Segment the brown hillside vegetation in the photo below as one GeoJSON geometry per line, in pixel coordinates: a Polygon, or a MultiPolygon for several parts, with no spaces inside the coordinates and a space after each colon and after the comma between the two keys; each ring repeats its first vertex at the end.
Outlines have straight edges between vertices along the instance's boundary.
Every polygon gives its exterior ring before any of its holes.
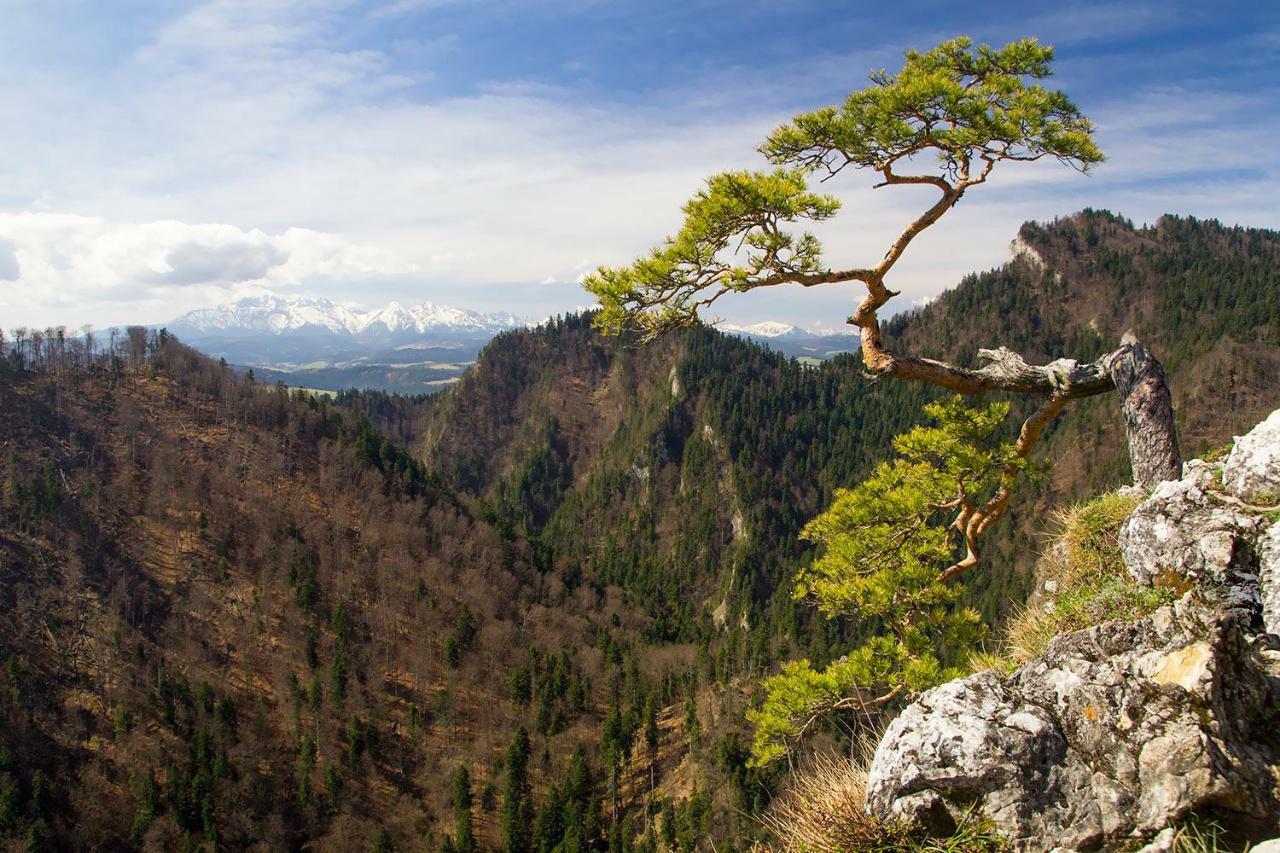
{"type": "Polygon", "coordinates": [[[151,358],[31,371],[0,370],[0,607],[0,661],[6,665],[0,707],[1,836],[85,849],[126,846],[170,850],[204,843],[233,848],[366,850],[381,831],[406,849],[419,849],[455,826],[449,781],[460,762],[471,767],[477,835],[496,845],[499,831],[495,800],[503,751],[530,713],[511,693],[506,679],[514,667],[567,650],[569,688],[545,712],[556,718],[534,737],[533,780],[537,789],[561,772],[574,743],[594,744],[608,665],[595,645],[602,629],[623,640],[642,624],[611,589],[533,571],[523,543],[503,537],[434,479],[354,419],[317,400],[240,381],[228,370],[170,340],[159,342],[151,358]]]}
{"type": "MultiPolygon", "coordinates": [[[[818,666],[846,652],[873,626],[820,620],[791,596],[791,578],[812,557],[798,530],[890,452],[890,438],[918,423],[931,390],[910,383],[868,382],[851,354],[811,368],[756,344],[697,327],[644,346],[595,332],[587,315],[498,336],[457,386],[433,399],[345,393],[336,402],[245,380],[167,337],[138,330],[95,360],[64,336],[29,333],[0,345],[0,608],[0,843],[21,848],[443,850],[473,832],[481,849],[720,849],[744,849],[764,831],[758,818],[782,774],[747,767],[745,715],[760,679],[784,660],[807,655],[818,666]],[[456,780],[466,766],[470,806],[459,810],[456,780]]],[[[1220,445],[1280,404],[1280,236],[1173,217],[1144,230],[1110,214],[1089,212],[1020,232],[1025,249],[1005,267],[969,277],[929,305],[886,324],[886,335],[918,352],[963,363],[996,338],[1032,359],[1097,357],[1133,330],[1167,365],[1188,457],[1220,445]]],[[[1022,490],[966,593],[993,623],[1024,599],[1046,512],[1127,478],[1122,429],[1113,399],[1097,398],[1062,415],[1039,450],[1052,471],[1022,490]]],[[[833,725],[817,741],[847,750],[847,733],[833,725]]]]}

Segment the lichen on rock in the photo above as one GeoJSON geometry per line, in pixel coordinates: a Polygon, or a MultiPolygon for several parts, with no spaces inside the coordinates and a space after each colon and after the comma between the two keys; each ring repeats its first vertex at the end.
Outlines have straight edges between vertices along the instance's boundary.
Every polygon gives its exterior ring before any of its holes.
{"type": "Polygon", "coordinates": [[[1264,517],[1246,510],[1222,488],[1222,468],[1196,459],[1187,463],[1181,480],[1162,482],[1148,499],[1139,505],[1120,533],[1120,546],[1125,565],[1138,583],[1145,585],[1179,585],[1184,583],[1220,590],[1236,605],[1255,605],[1261,600],[1253,547],[1266,525],[1264,517]]]}
{"type": "Polygon", "coordinates": [[[1280,821],[1280,735],[1274,721],[1280,690],[1280,523],[1249,503],[1267,493],[1280,470],[1280,411],[1237,443],[1222,467],[1192,460],[1179,480],[1161,483],[1124,524],[1120,544],[1125,564],[1137,583],[1169,586],[1183,593],[1176,602],[1138,620],[1117,612],[1115,620],[1056,636],[1042,654],[1005,677],[987,671],[928,690],[891,723],[879,745],[869,773],[866,805],[877,816],[913,820],[942,833],[974,810],[995,825],[1019,851],[1098,850],[1153,840],[1186,816],[1208,810],[1230,815],[1235,826],[1257,826],[1259,837],[1268,837],[1280,821]]]}
{"type": "Polygon", "coordinates": [[[1224,463],[1223,481],[1226,488],[1235,495],[1247,501],[1274,499],[1280,497],[1280,445],[1280,408],[1246,435],[1236,439],[1230,452],[1224,463]]]}

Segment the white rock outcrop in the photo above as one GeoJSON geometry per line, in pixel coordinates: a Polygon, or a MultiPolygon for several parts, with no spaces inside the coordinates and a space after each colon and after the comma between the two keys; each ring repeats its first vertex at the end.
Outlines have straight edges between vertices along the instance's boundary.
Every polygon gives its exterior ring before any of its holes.
{"type": "Polygon", "coordinates": [[[1252,502],[1280,499],[1280,453],[1276,452],[1280,445],[1280,410],[1276,410],[1264,421],[1244,436],[1237,437],[1223,467],[1223,483],[1227,490],[1241,499],[1252,502]]]}
{"type": "Polygon", "coordinates": [[[1111,849],[1122,842],[1150,838],[1189,812],[1215,807],[1264,826],[1280,815],[1280,804],[1271,797],[1272,768],[1279,757],[1268,712],[1280,694],[1265,648],[1250,637],[1239,620],[1189,598],[1137,622],[1112,622],[1055,637],[1044,655],[1005,678],[985,672],[929,690],[892,722],[877,750],[868,780],[868,806],[879,815],[907,818],[944,833],[974,806],[1022,851],[1111,849]]]}
{"type": "Polygon", "coordinates": [[[1120,532],[1120,545],[1125,565],[1138,583],[1174,585],[1178,580],[1232,590],[1232,594],[1256,602],[1259,597],[1258,579],[1250,551],[1265,527],[1266,519],[1246,510],[1221,487],[1222,471],[1216,466],[1196,459],[1186,463],[1182,479],[1161,483],[1147,500],[1140,504],[1120,532]]]}
{"type": "Polygon", "coordinates": [[[878,746],[870,771],[867,804],[872,813],[917,821],[943,832],[973,809],[991,821],[1019,851],[1106,850],[1153,842],[1152,850],[1169,849],[1169,827],[1192,812],[1214,811],[1258,838],[1268,838],[1280,824],[1280,734],[1274,721],[1280,698],[1280,521],[1255,503],[1280,488],[1280,415],[1279,411],[1237,442],[1221,467],[1193,459],[1179,480],[1161,483],[1123,526],[1120,545],[1126,566],[1137,581],[1186,591],[1177,602],[1137,621],[1117,612],[1116,620],[1053,638],[1044,654],[1006,677],[984,672],[928,690],[892,722],[878,746]]]}

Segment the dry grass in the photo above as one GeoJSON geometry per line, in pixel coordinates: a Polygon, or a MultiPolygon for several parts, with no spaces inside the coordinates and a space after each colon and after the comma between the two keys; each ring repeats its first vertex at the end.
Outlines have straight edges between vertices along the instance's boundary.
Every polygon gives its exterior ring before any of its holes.
{"type": "Polygon", "coordinates": [[[776,799],[762,820],[778,845],[774,850],[784,853],[832,853],[910,851],[918,853],[992,853],[1006,849],[1004,842],[979,818],[966,818],[950,837],[931,838],[909,823],[878,818],[868,813],[864,806],[869,766],[877,743],[869,737],[863,739],[855,750],[855,759],[838,755],[821,755],[811,758],[806,766],[793,773],[789,788],[776,799]]]}
{"type": "Polygon", "coordinates": [[[1121,527],[1142,500],[1140,496],[1113,492],[1083,503],[1077,504],[1058,513],[1055,519],[1059,532],[1057,536],[1065,554],[1058,580],[1067,583],[1084,582],[1102,575],[1110,576],[1124,571],[1119,548],[1119,533],[1121,527]]]}
{"type": "Polygon", "coordinates": [[[997,652],[986,650],[973,653],[969,656],[967,663],[970,672],[974,673],[991,671],[1001,675],[1011,674],[1018,664],[1011,656],[997,652]]]}
{"type": "Polygon", "coordinates": [[[864,807],[869,759],[850,761],[848,757],[823,755],[814,757],[807,766],[796,771],[786,792],[775,801],[763,818],[765,825],[780,844],[779,849],[788,853],[836,853],[848,850],[880,848],[865,846],[885,835],[888,828],[868,814],[864,807]]]}
{"type": "Polygon", "coordinates": [[[1022,607],[1010,619],[998,652],[975,654],[969,664],[973,671],[990,670],[1007,673],[1017,666],[1041,655],[1054,636],[1117,618],[1138,619],[1174,599],[1176,589],[1138,587],[1122,564],[1118,538],[1121,527],[1142,498],[1113,492],[1059,512],[1055,520],[1058,529],[1040,566],[1045,580],[1057,583],[1050,607],[1022,607]]]}

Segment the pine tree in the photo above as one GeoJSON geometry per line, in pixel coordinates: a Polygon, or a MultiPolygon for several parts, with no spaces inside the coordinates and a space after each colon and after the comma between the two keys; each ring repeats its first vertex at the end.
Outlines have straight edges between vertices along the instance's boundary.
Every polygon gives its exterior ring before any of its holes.
{"type": "Polygon", "coordinates": [[[696,756],[698,745],[702,735],[702,725],[698,713],[696,697],[696,688],[690,690],[685,703],[684,731],[689,743],[690,754],[696,756]]]}
{"type": "Polygon", "coordinates": [[[651,819],[650,811],[656,782],[656,769],[660,736],[657,718],[656,702],[653,693],[649,692],[645,697],[642,715],[643,719],[643,731],[648,760],[649,796],[646,802],[646,825],[651,819]]]}
{"type": "Polygon", "coordinates": [[[472,822],[472,798],[470,776],[467,765],[460,764],[453,778],[452,802],[455,812],[455,828],[454,849],[459,853],[474,853],[476,846],[472,822]]]}
{"type": "Polygon", "coordinates": [[[609,788],[611,807],[611,822],[616,825],[619,819],[620,805],[620,783],[622,767],[626,759],[629,744],[622,713],[616,697],[611,703],[602,728],[601,737],[601,752],[609,772],[609,788]]]}
{"type": "Polygon", "coordinates": [[[520,727],[505,756],[504,798],[501,819],[503,846],[504,853],[526,853],[530,846],[531,805],[529,799],[528,763],[530,752],[530,742],[528,732],[524,727],[520,727]]]}
{"type": "Polygon", "coordinates": [[[976,647],[984,628],[977,612],[956,606],[962,589],[944,570],[958,548],[944,515],[962,505],[979,503],[998,490],[1008,465],[1025,466],[1013,445],[998,438],[1009,404],[996,402],[978,410],[965,407],[958,396],[928,404],[923,411],[938,425],[917,427],[893,440],[898,459],[880,464],[870,478],[852,489],[837,491],[830,508],[807,525],[803,536],[821,547],[820,556],[798,574],[794,594],[797,599],[812,599],[827,617],[852,616],[885,629],[821,671],[805,660],[789,662],[780,675],[765,680],[765,702],[748,716],[755,727],[752,762],[759,766],[784,755],[792,744],[830,713],[847,711],[864,717],[900,696],[912,694],[958,675],[967,654],[976,647]]]}

